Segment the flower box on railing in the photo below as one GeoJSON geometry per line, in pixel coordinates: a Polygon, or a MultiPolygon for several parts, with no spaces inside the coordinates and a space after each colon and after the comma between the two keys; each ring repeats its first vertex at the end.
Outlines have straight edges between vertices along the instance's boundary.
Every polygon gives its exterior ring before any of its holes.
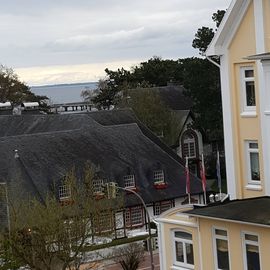
{"type": "Polygon", "coordinates": [[[125,188],[126,192],[126,194],[132,194],[132,191],[137,192],[138,192],[138,188],[136,187],[128,187],[130,188],[125,188]]]}
{"type": "Polygon", "coordinates": [[[154,185],[155,188],[158,189],[163,189],[167,188],[168,184],[164,182],[155,182],[154,185]]]}
{"type": "Polygon", "coordinates": [[[74,204],[74,200],[71,198],[63,198],[65,199],[60,199],[60,205],[62,206],[66,206],[74,204]]]}
{"type": "Polygon", "coordinates": [[[105,193],[103,192],[96,192],[95,194],[94,192],[95,199],[98,200],[103,199],[105,197],[105,193]]]}

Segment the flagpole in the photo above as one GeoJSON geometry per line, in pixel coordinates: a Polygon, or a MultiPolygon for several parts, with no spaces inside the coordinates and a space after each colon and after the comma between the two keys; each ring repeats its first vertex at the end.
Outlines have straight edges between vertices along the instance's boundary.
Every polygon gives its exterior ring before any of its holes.
{"type": "Polygon", "coordinates": [[[185,165],[186,169],[185,167],[186,175],[186,192],[188,195],[188,199],[190,205],[191,203],[190,188],[190,178],[189,171],[188,160],[188,156],[186,156],[186,167],[185,165]]]}
{"type": "Polygon", "coordinates": [[[202,162],[201,166],[202,166],[201,178],[203,186],[204,195],[204,199],[205,205],[207,204],[206,195],[206,181],[205,176],[206,178],[205,173],[205,169],[204,160],[204,156],[202,152],[202,162]]]}
{"type": "Polygon", "coordinates": [[[220,162],[219,151],[217,151],[217,172],[218,184],[219,190],[220,200],[221,198],[221,193],[222,195],[221,186],[221,181],[220,166],[220,162]]]}

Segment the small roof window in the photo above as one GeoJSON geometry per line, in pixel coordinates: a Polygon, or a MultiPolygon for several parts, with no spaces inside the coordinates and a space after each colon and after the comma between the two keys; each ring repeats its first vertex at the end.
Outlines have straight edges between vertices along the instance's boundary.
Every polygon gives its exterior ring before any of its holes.
{"type": "Polygon", "coordinates": [[[129,174],[131,175],[126,175],[123,177],[124,183],[124,187],[127,188],[135,188],[135,178],[134,174],[129,174]]]}

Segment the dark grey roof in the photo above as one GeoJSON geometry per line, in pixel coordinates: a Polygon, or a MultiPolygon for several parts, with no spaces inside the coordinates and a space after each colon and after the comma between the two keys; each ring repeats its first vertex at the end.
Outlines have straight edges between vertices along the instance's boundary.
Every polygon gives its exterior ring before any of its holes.
{"type": "Polygon", "coordinates": [[[170,109],[175,110],[189,110],[191,109],[193,104],[191,98],[187,97],[184,93],[185,89],[182,85],[167,85],[169,86],[159,87],[155,88],[158,90],[163,101],[170,109]]]}
{"type": "Polygon", "coordinates": [[[88,115],[96,121],[101,124],[106,126],[115,125],[128,124],[132,123],[136,123],[141,130],[145,136],[149,138],[154,142],[164,151],[184,165],[185,161],[180,157],[169,147],[164,143],[154,134],[139,120],[131,109],[119,109],[121,110],[102,111],[90,112],[88,115]]]}
{"type": "MultiPolygon", "coordinates": [[[[86,161],[90,161],[101,168],[108,181],[115,181],[123,187],[123,176],[131,172],[135,174],[136,184],[139,192],[147,203],[185,196],[185,180],[184,167],[175,156],[170,154],[172,151],[164,145],[160,146],[152,139],[154,135],[148,136],[142,130],[137,123],[130,119],[130,123],[120,124],[129,121],[129,114],[122,116],[120,111],[110,112],[58,115],[32,115],[10,116],[0,116],[0,182],[6,181],[13,194],[17,194],[16,190],[23,194],[29,193],[38,196],[42,199],[55,183],[57,184],[64,175],[74,166],[81,169],[86,161]],[[162,190],[155,189],[153,183],[153,172],[157,169],[163,169],[168,187],[162,190]],[[19,158],[14,157],[14,149],[18,150],[19,158]]],[[[191,175],[192,193],[202,193],[200,180],[191,175]]],[[[138,204],[133,195],[129,195],[127,204],[138,204]]]]}
{"type": "Polygon", "coordinates": [[[219,204],[215,204],[207,206],[201,207],[196,207],[192,210],[184,212],[194,216],[202,217],[213,218],[231,221],[236,221],[248,223],[258,224],[270,226],[270,197],[256,197],[258,198],[253,198],[238,200],[234,200],[226,202],[219,204]]]}

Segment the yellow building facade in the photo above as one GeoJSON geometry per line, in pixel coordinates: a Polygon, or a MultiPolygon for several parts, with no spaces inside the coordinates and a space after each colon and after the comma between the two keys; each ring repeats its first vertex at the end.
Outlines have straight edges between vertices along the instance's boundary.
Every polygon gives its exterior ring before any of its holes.
{"type": "Polygon", "coordinates": [[[260,210],[264,210],[266,216],[270,216],[270,211],[264,208],[269,208],[270,197],[259,197],[250,199],[236,200],[220,205],[209,206],[194,208],[187,206],[180,209],[171,209],[160,216],[158,220],[160,234],[159,238],[160,258],[160,269],[174,270],[193,269],[205,269],[209,270],[224,269],[250,269],[254,270],[263,269],[269,269],[270,261],[269,253],[270,247],[270,233],[269,222],[264,220],[264,215],[253,219],[258,206],[265,205],[260,210]],[[245,212],[245,208],[249,208],[249,215],[245,214],[244,219],[241,213],[245,212]],[[228,216],[228,209],[230,213],[228,216]]]}
{"type": "Polygon", "coordinates": [[[159,217],[160,263],[162,270],[202,269],[206,270],[237,269],[249,270],[270,269],[270,209],[270,166],[270,0],[233,0],[225,15],[221,24],[206,53],[206,57],[220,67],[222,97],[227,181],[229,200],[206,206],[192,206],[170,210],[159,217]],[[215,61],[218,56],[219,62],[215,61]]]}

